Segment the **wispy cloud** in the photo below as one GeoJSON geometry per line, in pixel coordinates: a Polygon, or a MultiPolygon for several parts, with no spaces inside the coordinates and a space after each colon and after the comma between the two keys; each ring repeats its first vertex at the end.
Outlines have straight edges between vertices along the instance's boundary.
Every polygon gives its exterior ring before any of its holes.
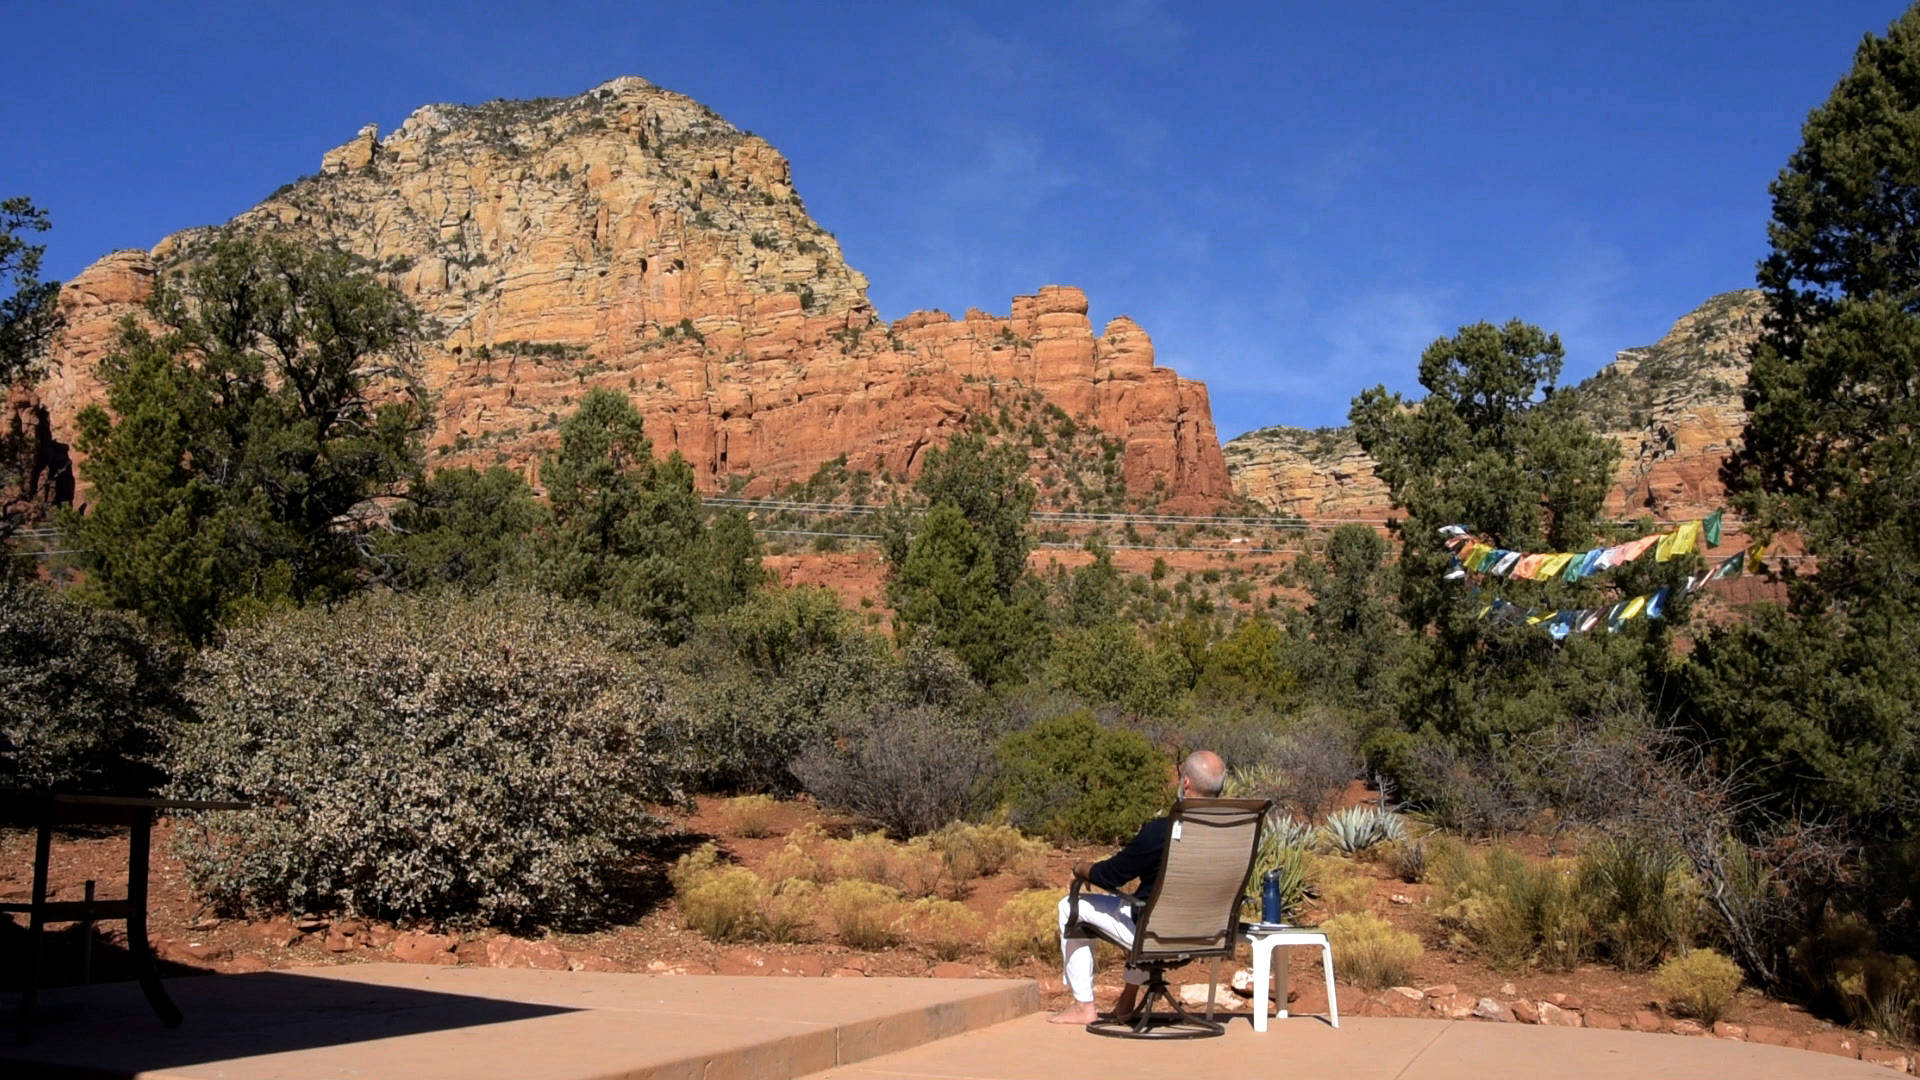
{"type": "Polygon", "coordinates": [[[1370,130],[1352,132],[1329,145],[1317,149],[1288,164],[1282,178],[1285,188],[1308,206],[1318,209],[1335,202],[1353,182],[1381,164],[1387,156],[1376,134],[1370,130]]]}
{"type": "Polygon", "coordinates": [[[1030,73],[1038,69],[1038,56],[1030,46],[1014,38],[991,34],[972,25],[963,24],[952,27],[946,35],[953,53],[967,70],[983,82],[1002,88],[1013,86],[1030,78],[1030,73]]]}
{"type": "Polygon", "coordinates": [[[1022,212],[1072,184],[1075,178],[1065,159],[1034,131],[1003,128],[977,133],[961,154],[961,164],[937,186],[946,200],[971,204],[987,203],[1005,211],[1022,212]]]}
{"type": "Polygon", "coordinates": [[[1169,56],[1179,51],[1191,36],[1191,30],[1172,14],[1161,0],[1114,0],[1099,6],[1094,22],[1115,44],[1133,51],[1156,56],[1169,56]]]}

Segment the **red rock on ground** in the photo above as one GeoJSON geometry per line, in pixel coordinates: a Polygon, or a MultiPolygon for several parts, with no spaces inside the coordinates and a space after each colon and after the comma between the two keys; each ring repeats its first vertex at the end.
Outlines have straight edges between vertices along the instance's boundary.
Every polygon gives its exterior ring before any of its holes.
{"type": "Polygon", "coordinates": [[[1623,1030],[1625,1025],[1621,1019],[1613,1014],[1597,1011],[1586,1011],[1581,1014],[1586,1026],[1592,1028],[1603,1030],[1623,1030]]]}
{"type": "Polygon", "coordinates": [[[1690,1037],[1704,1037],[1707,1033],[1706,1029],[1700,1024],[1694,1021],[1682,1019],[1675,1022],[1671,1030],[1673,1034],[1690,1037]]]}
{"type": "Polygon", "coordinates": [[[1420,1015],[1425,1009],[1425,995],[1411,987],[1394,987],[1384,992],[1379,1000],[1386,1015],[1401,1017],[1411,1017],[1420,1015]]]}
{"type": "Polygon", "coordinates": [[[454,953],[455,941],[451,936],[421,933],[401,933],[391,942],[390,950],[395,959],[401,962],[419,964],[452,965],[458,962],[454,953]]]}
{"type": "Polygon", "coordinates": [[[1519,1022],[1529,1024],[1537,1024],[1541,1022],[1541,1011],[1534,1003],[1522,1000],[1513,1003],[1512,1008],[1515,1019],[1519,1022]]]}
{"type": "Polygon", "coordinates": [[[1541,1002],[1537,1004],[1540,1016],[1540,1025],[1575,1028],[1584,1026],[1584,1022],[1580,1014],[1569,1009],[1565,1009],[1550,1002],[1541,1002]]]}
{"type": "Polygon", "coordinates": [[[1747,1030],[1743,1026],[1725,1021],[1716,1021],[1712,1026],[1712,1034],[1719,1038],[1744,1041],[1747,1037],[1747,1030]]]}
{"type": "Polygon", "coordinates": [[[1668,1024],[1659,1014],[1650,1010],[1642,1009],[1634,1012],[1629,1021],[1630,1029],[1641,1032],[1654,1033],[1666,1030],[1668,1024]]]}
{"type": "Polygon", "coordinates": [[[1511,1022],[1515,1019],[1511,1008],[1492,998],[1480,998],[1471,1014],[1477,1018],[1499,1022],[1511,1022]]]}
{"type": "Polygon", "coordinates": [[[525,968],[562,971],[568,970],[568,962],[563,952],[551,942],[530,940],[501,935],[488,941],[486,946],[488,966],[500,968],[525,968]]]}

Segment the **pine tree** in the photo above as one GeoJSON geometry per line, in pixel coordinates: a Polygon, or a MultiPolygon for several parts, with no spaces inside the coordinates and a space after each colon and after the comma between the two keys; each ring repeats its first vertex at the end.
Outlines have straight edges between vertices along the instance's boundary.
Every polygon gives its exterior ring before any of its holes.
{"type": "Polygon", "coordinates": [[[757,543],[746,520],[735,511],[708,524],[693,486],[693,470],[677,452],[657,461],[641,417],[626,397],[601,387],[588,392],[575,412],[561,423],[559,449],[541,462],[540,477],[549,494],[556,529],[539,575],[548,587],[564,597],[609,604],[657,623],[676,638],[690,631],[696,616],[722,611],[743,599],[762,579],[757,543]]]}

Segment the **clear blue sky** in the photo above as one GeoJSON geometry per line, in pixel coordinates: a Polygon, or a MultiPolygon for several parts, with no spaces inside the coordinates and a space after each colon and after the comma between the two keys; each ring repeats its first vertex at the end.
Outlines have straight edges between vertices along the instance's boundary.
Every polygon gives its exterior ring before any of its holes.
{"type": "Polygon", "coordinates": [[[17,1],[0,6],[11,43],[1,75],[0,195],[29,194],[52,212],[47,273],[64,279],[110,249],[147,246],[180,227],[224,221],[302,173],[369,121],[388,131],[420,103],[575,94],[617,74],[636,74],[695,97],[784,151],[810,210],[872,281],[871,299],[886,319],[923,308],[1007,310],[1011,296],[1054,281],[1086,288],[1096,324],[1129,313],[1152,333],[1162,362],[1208,382],[1223,438],[1269,423],[1342,424],[1352,395],[1375,382],[1410,391],[1420,348],[1463,323],[1518,316],[1562,333],[1570,381],[1593,372],[1622,347],[1651,342],[1706,296],[1751,284],[1768,214],[1766,187],[1798,142],[1800,123],[1848,67],[1856,44],[1905,10],[1900,0],[1615,0],[1608,2],[1225,4],[1116,0],[1091,4],[740,3],[178,4],[17,1]]]}

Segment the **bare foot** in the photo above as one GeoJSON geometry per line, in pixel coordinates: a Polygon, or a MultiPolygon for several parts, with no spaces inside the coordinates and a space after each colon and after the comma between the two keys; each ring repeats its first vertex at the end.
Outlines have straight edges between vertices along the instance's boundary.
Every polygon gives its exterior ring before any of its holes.
{"type": "Polygon", "coordinates": [[[1083,1026],[1098,1019],[1097,1011],[1093,1002],[1076,1002],[1075,1004],[1049,1017],[1048,1023],[1067,1024],[1083,1026]]]}

